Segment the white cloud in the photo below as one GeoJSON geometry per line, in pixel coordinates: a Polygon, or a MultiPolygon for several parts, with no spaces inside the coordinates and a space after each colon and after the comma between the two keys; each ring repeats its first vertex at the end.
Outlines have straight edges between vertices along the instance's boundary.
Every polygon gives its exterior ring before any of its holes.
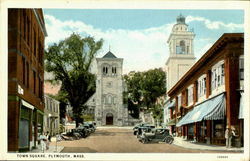
{"type": "Polygon", "coordinates": [[[202,22],[205,24],[208,29],[219,29],[223,27],[224,28],[228,28],[232,30],[242,29],[244,25],[243,24],[227,23],[227,24],[221,21],[212,21],[203,17],[197,17],[191,16],[187,16],[186,18],[186,22],[188,23],[193,21],[197,21],[202,22]]]}
{"type": "Polygon", "coordinates": [[[126,73],[133,70],[137,71],[141,71],[146,70],[150,68],[156,68],[163,67],[168,55],[168,50],[167,39],[170,32],[173,24],[167,24],[159,27],[151,28],[143,30],[128,30],[120,29],[116,30],[112,29],[105,31],[100,30],[102,29],[95,28],[92,26],[79,21],[62,21],[50,15],[45,15],[46,27],[48,33],[48,37],[46,39],[46,48],[49,44],[58,42],[69,36],[71,33],[76,32],[80,34],[94,36],[96,40],[103,38],[104,42],[103,48],[99,56],[103,56],[109,49],[109,45],[111,46],[111,50],[117,57],[124,58],[124,73],[126,73]]]}

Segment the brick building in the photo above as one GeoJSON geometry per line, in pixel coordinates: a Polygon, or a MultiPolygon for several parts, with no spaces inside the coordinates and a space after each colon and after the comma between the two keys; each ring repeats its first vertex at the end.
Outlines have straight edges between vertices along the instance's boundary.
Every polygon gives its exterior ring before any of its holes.
{"type": "Polygon", "coordinates": [[[170,115],[171,119],[176,120],[176,130],[177,136],[183,137],[185,139],[192,140],[209,144],[225,145],[225,139],[224,135],[226,126],[233,127],[236,129],[236,133],[240,136],[235,139],[235,146],[243,146],[243,121],[242,112],[243,108],[240,104],[242,103],[242,95],[244,91],[244,34],[238,33],[233,33],[229,34],[225,33],[215,43],[191,68],[168,92],[170,99],[174,102],[172,106],[169,106],[171,112],[170,115]]]}
{"type": "Polygon", "coordinates": [[[45,27],[42,9],[9,9],[8,12],[8,151],[16,151],[29,150],[37,146],[38,142],[38,136],[42,131],[44,105],[43,96],[44,69],[43,66],[44,40],[46,35],[47,35],[45,27]]]}

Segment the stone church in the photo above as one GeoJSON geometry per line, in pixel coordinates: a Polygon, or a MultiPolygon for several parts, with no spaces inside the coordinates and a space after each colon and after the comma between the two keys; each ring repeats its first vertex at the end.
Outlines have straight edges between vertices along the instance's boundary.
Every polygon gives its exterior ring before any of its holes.
{"type": "Polygon", "coordinates": [[[109,51],[109,52],[105,54],[102,58],[96,58],[95,64],[93,67],[95,71],[96,77],[96,92],[90,99],[86,104],[91,108],[92,108],[97,126],[109,125],[122,126],[128,125],[128,110],[127,105],[123,103],[123,91],[126,90],[126,85],[122,78],[123,62],[123,58],[117,58],[113,53],[109,51]]]}

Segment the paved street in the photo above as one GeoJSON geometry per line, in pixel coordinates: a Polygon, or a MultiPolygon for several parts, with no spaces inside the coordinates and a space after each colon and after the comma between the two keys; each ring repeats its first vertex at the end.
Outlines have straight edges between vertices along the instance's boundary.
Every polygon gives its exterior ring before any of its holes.
{"type": "MultiPolygon", "coordinates": [[[[132,134],[132,129],[124,128],[98,128],[95,133],[85,139],[76,140],[72,141],[61,141],[56,144],[59,146],[64,146],[64,149],[60,152],[65,153],[75,152],[78,153],[80,152],[93,153],[99,152],[110,153],[147,153],[198,153],[202,152],[207,153],[216,153],[216,151],[200,150],[196,150],[183,148],[175,145],[171,145],[164,143],[159,143],[143,144],[137,140],[137,138],[132,134]]],[[[56,145],[53,141],[50,145],[56,145]]]]}

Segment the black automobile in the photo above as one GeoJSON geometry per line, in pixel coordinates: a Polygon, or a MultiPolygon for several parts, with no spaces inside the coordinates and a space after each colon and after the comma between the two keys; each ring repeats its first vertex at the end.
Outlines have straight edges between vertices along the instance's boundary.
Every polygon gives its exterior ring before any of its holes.
{"type": "Polygon", "coordinates": [[[139,137],[139,141],[140,141],[145,144],[145,143],[154,142],[165,142],[169,144],[173,144],[171,143],[175,140],[174,139],[169,133],[169,130],[164,128],[158,128],[154,129],[150,132],[145,132],[144,130],[140,138],[139,137]]]}
{"type": "Polygon", "coordinates": [[[148,133],[152,131],[155,127],[154,125],[148,125],[150,124],[146,125],[143,126],[139,127],[138,127],[136,135],[138,139],[142,134],[143,132],[147,132],[148,133]]]}
{"type": "Polygon", "coordinates": [[[95,123],[93,122],[86,122],[89,126],[89,127],[91,130],[91,132],[95,132],[96,128],[95,123]]]}
{"type": "Polygon", "coordinates": [[[87,130],[84,126],[80,125],[80,126],[76,128],[76,131],[84,138],[86,138],[89,134],[87,130]]]}
{"type": "Polygon", "coordinates": [[[137,124],[135,127],[134,125],[133,132],[134,130],[133,134],[136,135],[137,135],[138,131],[140,127],[146,127],[155,128],[155,126],[148,123],[139,123],[141,124],[137,124]]]}

